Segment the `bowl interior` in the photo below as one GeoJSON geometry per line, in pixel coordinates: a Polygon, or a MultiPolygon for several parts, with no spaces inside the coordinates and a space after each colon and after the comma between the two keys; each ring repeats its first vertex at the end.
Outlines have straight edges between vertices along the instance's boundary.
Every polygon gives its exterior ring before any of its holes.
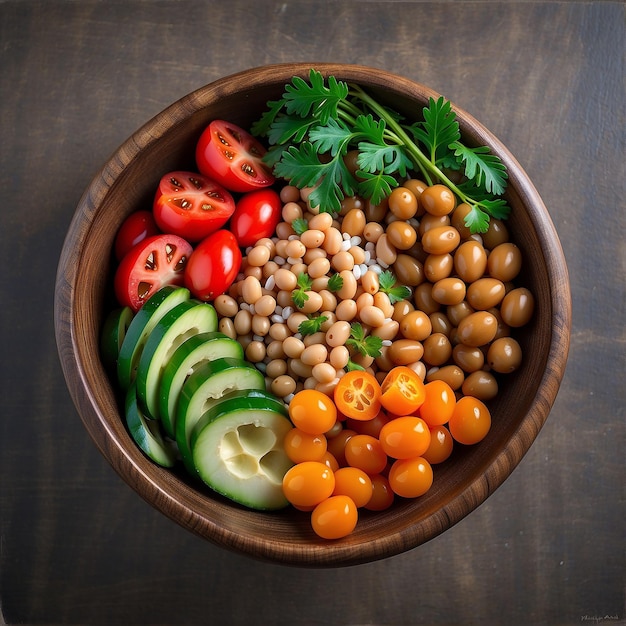
{"type": "MultiPolygon", "coordinates": [[[[268,100],[278,98],[292,75],[308,76],[309,64],[287,64],[250,70],[209,84],[175,103],[131,136],[105,165],[80,200],[63,248],[57,278],[55,322],[60,358],[71,394],[86,428],[105,457],[130,486],[155,507],[191,531],[219,545],[258,558],[294,565],[321,566],[351,565],[391,556],[415,547],[441,533],[477,507],[509,476],[537,435],[554,401],[567,358],[570,318],[570,301],[567,273],[559,241],[542,201],[518,163],[498,140],[467,113],[454,106],[465,142],[486,145],[502,158],[509,172],[508,200],[513,210],[506,226],[525,257],[523,273],[515,282],[530,288],[537,299],[534,321],[517,335],[526,356],[520,369],[504,383],[498,396],[490,405],[494,421],[488,438],[475,447],[458,447],[450,461],[436,467],[432,490],[417,500],[398,501],[385,514],[362,512],[356,531],[338,542],[320,541],[311,530],[308,515],[291,509],[272,514],[249,511],[219,497],[203,486],[192,482],[183,471],[162,470],[144,457],[127,433],[120,412],[120,403],[99,359],[99,332],[105,311],[113,306],[111,287],[111,250],[117,229],[130,211],[150,207],[160,176],[173,169],[194,169],[194,144],[204,128],[212,119],[223,118],[247,128],[258,117],[268,100]]],[[[329,64],[314,64],[322,73],[365,86],[376,98],[408,117],[416,117],[430,98],[439,95],[416,83],[370,68],[329,64]]]]}

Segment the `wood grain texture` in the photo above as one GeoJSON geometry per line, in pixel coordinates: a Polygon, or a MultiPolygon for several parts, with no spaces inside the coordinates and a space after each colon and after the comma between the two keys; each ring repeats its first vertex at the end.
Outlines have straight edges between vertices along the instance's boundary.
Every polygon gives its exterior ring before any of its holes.
{"type": "Polygon", "coordinates": [[[624,47],[624,7],[614,2],[463,3],[311,2],[233,2],[86,2],[77,3],[7,2],[0,4],[0,79],[2,134],[0,178],[14,208],[3,213],[2,333],[4,353],[0,391],[4,406],[0,435],[0,602],[7,623],[410,624],[574,624],[586,617],[625,616],[623,535],[624,353],[623,209],[624,47]],[[52,301],[56,265],[71,216],[86,185],[117,146],[145,121],[182,95],[224,75],[268,62],[300,61],[356,62],[381,67],[429,85],[478,118],[510,148],[529,174],[551,214],[567,258],[573,293],[573,336],[565,379],[548,421],[517,470],[478,510],[438,538],[415,550],[381,562],[332,571],[309,571],[262,564],[204,543],[145,504],[106,464],[79,421],[59,368],[52,323],[52,301]],[[317,589],[343,589],[346,597],[364,597],[356,607],[317,589]],[[233,34],[240,34],[240,44],[233,50],[233,34]],[[272,607],[261,617],[259,607],[272,607]]]}

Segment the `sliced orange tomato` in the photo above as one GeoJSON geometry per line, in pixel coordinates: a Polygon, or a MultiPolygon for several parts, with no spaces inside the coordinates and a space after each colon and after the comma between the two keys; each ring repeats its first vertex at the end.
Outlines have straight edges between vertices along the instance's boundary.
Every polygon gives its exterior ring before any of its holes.
{"type": "Polygon", "coordinates": [[[381,403],[383,407],[392,413],[399,416],[405,416],[410,415],[416,411],[424,401],[425,397],[425,385],[417,373],[407,366],[396,366],[386,376],[381,386],[381,403]]]}
{"type": "Polygon", "coordinates": [[[366,371],[358,370],[352,370],[342,376],[334,390],[334,400],[338,410],[346,417],[361,421],[367,421],[377,416],[381,407],[381,387],[374,375],[366,371]]]}

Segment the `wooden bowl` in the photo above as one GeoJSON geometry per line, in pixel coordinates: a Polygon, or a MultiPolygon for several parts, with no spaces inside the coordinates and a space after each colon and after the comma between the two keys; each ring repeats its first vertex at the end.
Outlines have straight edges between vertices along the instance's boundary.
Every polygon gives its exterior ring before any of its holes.
{"type": "MultiPolygon", "coordinates": [[[[513,210],[507,226],[524,255],[524,271],[517,281],[533,290],[536,300],[535,319],[517,335],[526,356],[520,369],[504,383],[497,398],[490,403],[493,425],[487,439],[473,447],[460,446],[449,461],[436,467],[432,490],[418,500],[399,500],[385,513],[362,513],[356,530],[349,537],[333,542],[318,539],[312,531],[308,515],[291,509],[267,514],[244,509],[191,482],[182,471],[165,470],[150,462],[132,441],[126,429],[116,392],[109,382],[99,356],[99,334],[104,312],[112,306],[109,261],[116,231],[126,216],[140,207],[150,206],[160,175],[174,169],[194,168],[194,145],[202,130],[212,119],[223,118],[247,128],[259,116],[267,100],[279,98],[292,75],[308,76],[310,64],[284,64],[252,69],[219,80],[201,88],[168,107],[124,142],[93,180],[80,201],[66,237],[59,264],[55,296],[55,329],[61,363],[72,397],[83,422],[101,452],[121,477],[149,503],[190,531],[218,545],[263,560],[292,565],[316,567],[345,566],[377,560],[407,551],[437,536],[474,510],[507,478],[529,448],[547,418],[562,379],[568,353],[571,316],[571,304],[567,270],[559,239],[546,209],[535,188],[513,156],[485,127],[454,105],[465,143],[486,145],[504,161],[509,173],[508,200],[513,210]]],[[[363,85],[382,102],[411,118],[437,93],[419,84],[374,68],[335,64],[315,64],[320,73],[363,85]]]]}

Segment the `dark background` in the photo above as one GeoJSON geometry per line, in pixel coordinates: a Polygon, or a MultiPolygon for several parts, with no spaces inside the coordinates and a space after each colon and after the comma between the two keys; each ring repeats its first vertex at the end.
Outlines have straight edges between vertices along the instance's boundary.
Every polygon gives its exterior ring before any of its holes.
{"type": "Polygon", "coordinates": [[[623,2],[504,2],[284,1],[14,1],[0,1],[0,125],[1,254],[0,603],[7,624],[174,624],[377,625],[625,623],[624,468],[625,343],[624,154],[624,94],[625,11],[623,2]],[[56,267],[66,231],[79,198],[101,165],[125,138],[164,107],[207,82],[249,67],[287,61],[359,63],[387,69],[428,85],[479,119],[508,146],[530,175],[546,204],[561,238],[570,271],[573,299],[573,324],[569,362],[561,390],[545,427],[513,475],[474,513],[433,541],[401,556],[358,567],[316,571],[260,563],[213,546],[189,534],[146,504],[115,474],[91,442],[71,402],[58,363],[52,317],[56,267]]]}

